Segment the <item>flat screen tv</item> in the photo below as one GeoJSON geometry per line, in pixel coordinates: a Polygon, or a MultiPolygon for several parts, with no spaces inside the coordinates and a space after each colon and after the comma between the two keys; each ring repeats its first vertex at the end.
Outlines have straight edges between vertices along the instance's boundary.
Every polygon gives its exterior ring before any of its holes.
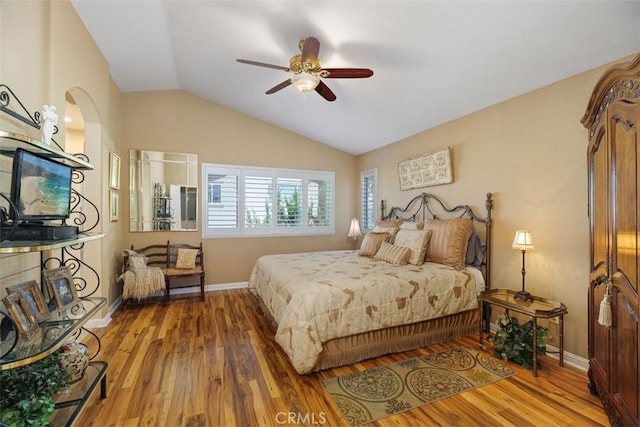
{"type": "Polygon", "coordinates": [[[69,217],[70,211],[72,175],[72,168],[68,166],[19,148],[15,152],[13,161],[11,195],[11,200],[15,206],[16,211],[14,217],[23,222],[49,220],[63,220],[69,217]]]}

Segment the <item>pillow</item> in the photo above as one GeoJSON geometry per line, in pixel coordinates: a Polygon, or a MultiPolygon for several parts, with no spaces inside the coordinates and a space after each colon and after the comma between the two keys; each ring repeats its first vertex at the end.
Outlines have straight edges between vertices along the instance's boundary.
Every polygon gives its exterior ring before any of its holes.
{"type": "Polygon", "coordinates": [[[364,238],[358,255],[371,257],[375,255],[383,242],[388,242],[391,236],[389,233],[381,233],[370,231],[372,232],[367,233],[364,238]]]}
{"type": "Polygon", "coordinates": [[[469,238],[466,256],[466,264],[475,267],[480,267],[484,260],[485,252],[486,248],[486,244],[474,231],[469,238]]]}
{"type": "Polygon", "coordinates": [[[387,262],[392,264],[399,265],[406,265],[411,254],[411,250],[407,247],[397,246],[386,242],[382,242],[380,248],[373,257],[375,259],[387,262]]]}
{"type": "Polygon", "coordinates": [[[399,228],[396,226],[389,227],[387,226],[376,225],[371,231],[377,233],[388,233],[390,236],[388,242],[393,244],[395,236],[399,228]]]}
{"type": "Polygon", "coordinates": [[[418,222],[420,223],[412,222],[403,222],[399,227],[400,229],[415,230],[423,230],[424,228],[424,222],[418,222]]]}
{"type": "Polygon", "coordinates": [[[376,226],[394,228],[399,226],[403,223],[403,219],[395,219],[391,220],[385,220],[387,221],[380,220],[376,221],[376,226]]]}
{"type": "Polygon", "coordinates": [[[466,254],[469,239],[473,231],[472,219],[467,217],[438,220],[428,220],[425,224],[425,230],[432,230],[432,234],[426,261],[447,265],[459,270],[464,269],[466,261],[466,254]]]}
{"type": "Polygon", "coordinates": [[[415,265],[421,265],[424,263],[431,236],[431,230],[406,229],[400,228],[395,237],[394,244],[400,246],[409,248],[411,254],[408,263],[415,265]]]}
{"type": "Polygon", "coordinates": [[[199,251],[198,249],[190,249],[178,248],[177,252],[177,256],[175,268],[182,269],[190,269],[195,268],[195,259],[199,251]]]}
{"type": "Polygon", "coordinates": [[[136,269],[143,269],[147,267],[148,257],[145,256],[141,254],[131,254],[128,259],[128,264],[129,268],[136,269]]]}

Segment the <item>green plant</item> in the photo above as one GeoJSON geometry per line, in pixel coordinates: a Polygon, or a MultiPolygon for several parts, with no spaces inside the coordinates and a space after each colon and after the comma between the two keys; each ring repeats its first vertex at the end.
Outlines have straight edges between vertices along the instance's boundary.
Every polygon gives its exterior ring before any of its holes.
{"type": "MultiPolygon", "coordinates": [[[[497,324],[499,328],[495,335],[487,338],[494,343],[494,356],[501,358],[506,361],[510,360],[530,370],[533,365],[533,320],[520,324],[517,318],[509,316],[506,313],[498,317],[497,324]]],[[[537,353],[542,355],[546,354],[546,337],[549,329],[538,325],[537,332],[537,353]]]]}
{"type": "Polygon", "coordinates": [[[55,409],[55,403],[51,397],[43,397],[21,400],[7,410],[3,410],[0,420],[3,424],[9,427],[36,426],[51,426],[48,420],[55,409]]]}
{"type": "Polygon", "coordinates": [[[56,352],[44,358],[30,364],[7,370],[0,371],[0,406],[1,410],[0,419],[5,424],[12,426],[32,426],[50,425],[46,421],[53,411],[54,407],[52,396],[69,385],[68,375],[58,362],[58,356],[56,352]]]}

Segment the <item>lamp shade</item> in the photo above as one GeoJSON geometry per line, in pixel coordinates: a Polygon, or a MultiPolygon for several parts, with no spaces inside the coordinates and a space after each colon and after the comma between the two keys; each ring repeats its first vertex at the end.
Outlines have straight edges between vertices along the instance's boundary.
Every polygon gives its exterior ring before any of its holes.
{"type": "Polygon", "coordinates": [[[304,71],[296,74],[293,74],[290,80],[293,86],[300,91],[304,93],[309,92],[315,89],[318,85],[320,80],[319,76],[305,72],[304,71]]]}
{"type": "Polygon", "coordinates": [[[350,228],[347,236],[349,237],[356,238],[361,236],[361,230],[359,224],[359,222],[357,218],[353,218],[351,221],[350,228]]]}
{"type": "Polygon", "coordinates": [[[534,246],[531,233],[529,230],[517,230],[515,236],[512,246],[513,249],[524,250],[533,250],[534,246]]]}

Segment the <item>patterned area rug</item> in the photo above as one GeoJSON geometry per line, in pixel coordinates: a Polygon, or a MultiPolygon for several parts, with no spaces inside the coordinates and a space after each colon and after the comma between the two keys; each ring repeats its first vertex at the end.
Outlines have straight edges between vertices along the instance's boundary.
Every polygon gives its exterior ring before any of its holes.
{"type": "Polygon", "coordinates": [[[464,347],[458,347],[442,352],[419,357],[388,365],[325,380],[321,382],[350,426],[357,426],[399,413],[429,403],[498,381],[516,374],[516,372],[499,362],[495,358],[464,347]]]}

